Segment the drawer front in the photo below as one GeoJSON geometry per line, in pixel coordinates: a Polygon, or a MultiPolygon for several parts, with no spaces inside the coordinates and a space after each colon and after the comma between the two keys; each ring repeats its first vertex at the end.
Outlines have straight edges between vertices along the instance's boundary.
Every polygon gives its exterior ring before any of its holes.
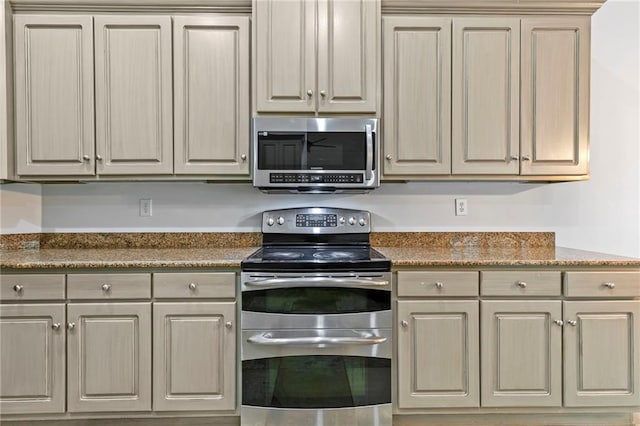
{"type": "Polygon", "coordinates": [[[441,297],[464,296],[478,296],[478,272],[471,271],[467,272],[449,271],[400,271],[397,273],[398,293],[398,297],[441,297]]]}
{"type": "Polygon", "coordinates": [[[65,278],[64,274],[29,274],[9,275],[2,274],[0,277],[0,300],[5,301],[34,300],[61,300],[65,299],[65,278]]]}
{"type": "Polygon", "coordinates": [[[136,299],[140,298],[147,299],[151,297],[151,279],[150,274],[71,274],[67,276],[68,294],[69,299],[136,299]]]}
{"type": "Polygon", "coordinates": [[[235,298],[236,274],[232,272],[221,272],[219,273],[155,273],[153,276],[153,287],[154,297],[159,298],[235,298]]]}
{"type": "Polygon", "coordinates": [[[568,297],[601,297],[605,298],[626,297],[640,297],[640,270],[633,271],[587,272],[566,272],[566,292],[568,297]]]}
{"type": "Polygon", "coordinates": [[[481,276],[480,293],[484,296],[561,296],[561,271],[482,271],[481,276]]]}

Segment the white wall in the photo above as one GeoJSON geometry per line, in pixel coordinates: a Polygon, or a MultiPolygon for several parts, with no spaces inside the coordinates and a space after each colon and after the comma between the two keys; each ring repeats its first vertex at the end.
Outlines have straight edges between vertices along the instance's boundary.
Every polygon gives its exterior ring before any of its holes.
{"type": "Polygon", "coordinates": [[[191,231],[259,231],[259,215],[263,210],[296,206],[323,205],[368,209],[374,214],[373,223],[377,231],[406,230],[456,231],[471,230],[556,231],[557,245],[640,257],[640,135],[638,120],[640,115],[638,77],[640,44],[638,32],[640,22],[638,1],[630,0],[610,0],[592,18],[591,181],[545,185],[506,183],[434,183],[387,184],[367,195],[284,195],[262,194],[245,184],[165,183],[98,183],[74,185],[43,185],[43,217],[42,228],[44,232],[191,231]],[[454,217],[454,197],[466,197],[469,202],[469,216],[454,217]],[[138,216],[139,198],[152,198],[153,216],[145,219],[138,216]]]}
{"type": "Polygon", "coordinates": [[[41,189],[40,185],[16,184],[2,184],[0,187],[0,234],[5,234],[40,233],[42,225],[42,204],[41,189]]]}

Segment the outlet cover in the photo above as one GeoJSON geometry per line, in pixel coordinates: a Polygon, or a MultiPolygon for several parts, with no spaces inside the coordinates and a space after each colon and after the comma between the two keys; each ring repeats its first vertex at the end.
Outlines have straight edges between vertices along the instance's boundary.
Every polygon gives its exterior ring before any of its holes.
{"type": "Polygon", "coordinates": [[[151,217],[152,215],[152,200],[150,199],[140,199],[139,202],[139,213],[140,217],[151,217]]]}
{"type": "Polygon", "coordinates": [[[466,216],[468,213],[468,204],[466,199],[455,199],[455,215],[458,216],[466,216]]]}

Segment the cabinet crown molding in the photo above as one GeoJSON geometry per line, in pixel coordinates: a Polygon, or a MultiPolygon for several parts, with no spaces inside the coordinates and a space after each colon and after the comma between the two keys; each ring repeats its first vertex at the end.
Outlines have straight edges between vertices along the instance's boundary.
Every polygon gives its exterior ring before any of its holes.
{"type": "Polygon", "coordinates": [[[527,14],[534,14],[591,15],[595,13],[607,0],[595,0],[591,1],[577,0],[382,0],[382,14],[391,14],[423,13],[436,14],[516,14],[520,15],[527,14]]]}
{"type": "Polygon", "coordinates": [[[49,12],[67,12],[86,13],[115,12],[130,13],[134,12],[149,13],[202,13],[206,12],[229,13],[251,13],[251,0],[9,0],[14,12],[30,11],[49,12]]]}

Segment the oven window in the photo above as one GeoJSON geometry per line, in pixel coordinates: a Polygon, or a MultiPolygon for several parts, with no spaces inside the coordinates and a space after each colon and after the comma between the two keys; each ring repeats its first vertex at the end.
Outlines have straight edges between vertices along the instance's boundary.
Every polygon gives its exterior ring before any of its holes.
{"type": "Polygon", "coordinates": [[[341,314],[391,310],[390,291],[357,288],[317,287],[296,287],[292,288],[279,288],[242,292],[242,310],[246,311],[270,313],[301,314],[341,314]]]}
{"type": "Polygon", "coordinates": [[[309,132],[307,135],[307,161],[309,170],[364,170],[366,167],[366,134],[362,132],[309,132]]]}
{"type": "Polygon", "coordinates": [[[386,358],[332,355],[310,355],[308,356],[293,356],[248,360],[242,361],[242,404],[254,406],[280,408],[335,408],[352,407],[391,403],[391,360],[386,358]]]}
{"type": "Polygon", "coordinates": [[[258,167],[262,170],[303,170],[303,158],[305,137],[305,133],[270,133],[266,136],[258,135],[258,167]]]}

